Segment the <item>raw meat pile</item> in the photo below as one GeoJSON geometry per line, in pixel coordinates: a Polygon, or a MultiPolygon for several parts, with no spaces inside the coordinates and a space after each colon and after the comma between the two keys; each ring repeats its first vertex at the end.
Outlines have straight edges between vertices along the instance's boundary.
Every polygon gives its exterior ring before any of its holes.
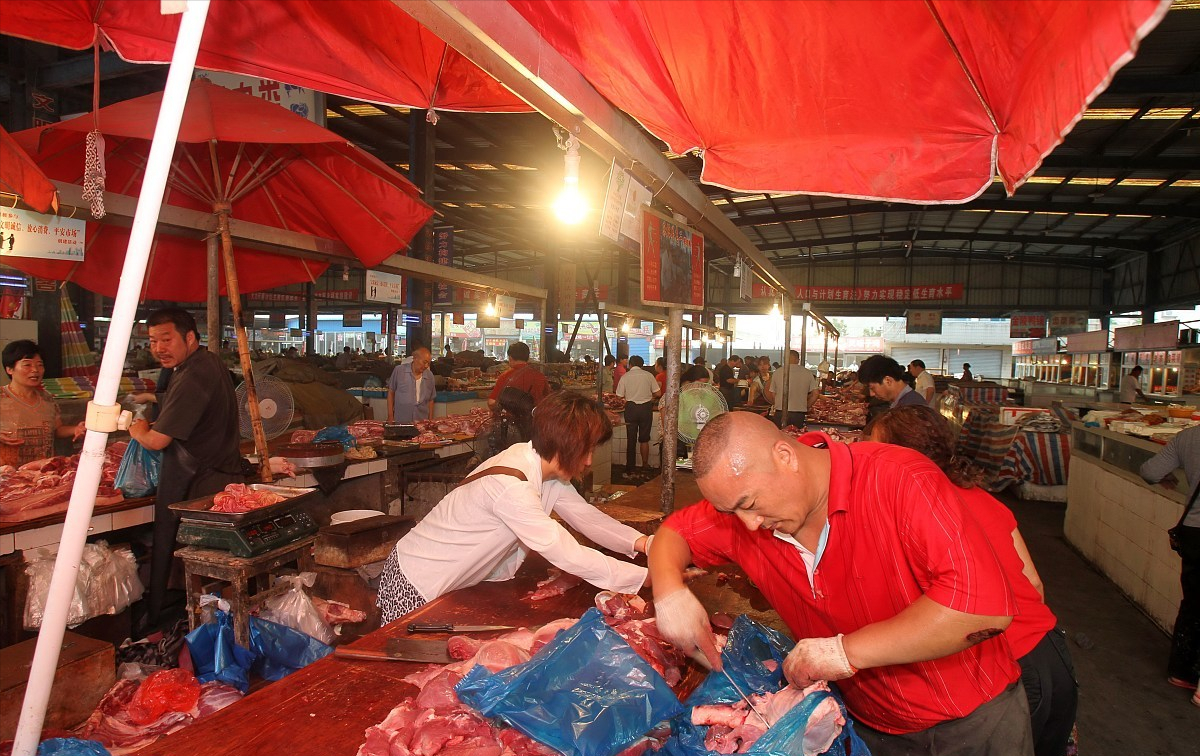
{"type": "MultiPolygon", "coordinates": [[[[36,512],[40,515],[65,510],[69,501],[79,459],[79,454],[69,457],[52,457],[27,463],[19,468],[0,466],[0,517],[36,512]]],[[[116,503],[124,497],[113,484],[128,442],[118,442],[107,447],[102,468],[100,485],[97,494],[96,504],[116,503]]]]}
{"type": "Polygon", "coordinates": [[[817,399],[808,411],[806,421],[812,423],[832,423],[856,426],[865,426],[867,417],[867,406],[866,402],[844,400],[822,396],[817,399]]]}
{"type": "Polygon", "coordinates": [[[410,442],[420,444],[437,443],[441,443],[447,439],[435,432],[425,431],[410,439],[406,439],[410,442]]]}
{"type": "MultiPolygon", "coordinates": [[[[827,683],[820,681],[802,690],[789,685],[774,693],[749,695],[758,714],[751,710],[742,700],[729,704],[700,705],[692,708],[691,719],[693,725],[709,727],[704,744],[709,750],[723,754],[746,753],[768,729],[768,723],[773,724],[812,693],[829,690],[827,683]]],[[[804,735],[803,756],[815,756],[826,751],[840,734],[845,720],[835,699],[827,696],[815,709],[809,718],[804,735]]]]}
{"type": "Polygon", "coordinates": [[[263,490],[255,490],[244,484],[233,483],[226,486],[225,490],[214,495],[213,504],[209,511],[213,512],[234,513],[246,512],[275,504],[287,498],[279,494],[263,490]]]}
{"type": "Polygon", "coordinates": [[[294,444],[310,444],[318,431],[312,430],[301,429],[293,432],[290,438],[290,442],[294,444]]]}
{"type": "Polygon", "coordinates": [[[477,407],[464,414],[450,415],[434,419],[417,421],[415,424],[421,432],[431,432],[447,436],[463,434],[476,437],[490,426],[492,418],[492,412],[485,407],[477,407]]]}
{"type": "MultiPolygon", "coordinates": [[[[145,680],[127,679],[118,681],[102,699],[90,717],[74,731],[76,737],[98,741],[114,756],[133,753],[149,745],[165,735],[172,733],[241,699],[243,695],[234,688],[217,682],[200,684],[184,670],[166,670],[149,675],[145,680]],[[178,695],[162,696],[137,696],[143,686],[154,686],[165,675],[191,677],[190,683],[198,688],[198,697],[178,695]],[[175,703],[186,698],[192,702],[187,711],[161,710],[164,702],[175,703]]],[[[191,687],[183,680],[183,685],[174,687],[191,687]]]]}
{"type": "Polygon", "coordinates": [[[384,424],[382,421],[370,420],[362,420],[348,424],[347,429],[360,445],[366,443],[382,441],[384,437],[384,424]]]}
{"type": "Polygon", "coordinates": [[[362,622],[367,618],[364,611],[352,609],[349,605],[342,602],[327,600],[314,596],[310,598],[314,606],[321,615],[322,621],[331,626],[342,624],[352,624],[362,622]]]}
{"type": "Polygon", "coordinates": [[[626,402],[624,398],[620,397],[614,393],[609,392],[605,392],[602,398],[602,402],[605,409],[619,411],[624,409],[626,402]]]}

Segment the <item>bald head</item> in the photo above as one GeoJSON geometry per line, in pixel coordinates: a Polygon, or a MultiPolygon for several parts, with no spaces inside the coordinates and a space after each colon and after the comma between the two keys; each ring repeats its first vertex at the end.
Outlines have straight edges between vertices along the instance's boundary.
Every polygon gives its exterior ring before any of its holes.
{"type": "Polygon", "coordinates": [[[759,463],[766,463],[770,458],[770,450],[775,443],[786,438],[777,427],[761,416],[747,412],[726,412],[709,421],[698,436],[693,452],[693,470],[698,480],[722,468],[727,461],[733,465],[735,474],[739,474],[759,463]]]}

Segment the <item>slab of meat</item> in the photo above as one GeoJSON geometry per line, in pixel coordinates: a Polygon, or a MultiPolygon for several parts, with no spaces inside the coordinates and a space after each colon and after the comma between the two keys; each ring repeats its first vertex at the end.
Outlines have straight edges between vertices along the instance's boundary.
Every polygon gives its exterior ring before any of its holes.
{"type": "Polygon", "coordinates": [[[416,421],[415,424],[419,431],[435,433],[446,437],[458,435],[477,436],[490,427],[492,420],[492,413],[486,408],[474,408],[469,413],[450,415],[433,419],[416,421]]]}
{"type": "Polygon", "coordinates": [[[464,675],[477,664],[484,667],[494,673],[528,661],[531,655],[527,649],[523,649],[502,639],[482,641],[473,657],[450,665],[446,669],[451,670],[459,674],[464,675]]]}
{"type": "MultiPolygon", "coordinates": [[[[750,695],[757,714],[744,701],[696,706],[691,711],[691,724],[709,727],[704,745],[710,750],[722,754],[745,753],[767,729],[767,723],[774,725],[789,711],[813,693],[830,690],[823,680],[802,689],[787,685],[775,693],[750,695]]],[[[816,706],[807,721],[803,741],[803,756],[815,756],[826,751],[841,733],[845,720],[835,699],[828,696],[816,706]]]]}
{"type": "Polygon", "coordinates": [[[636,652],[660,674],[670,687],[674,687],[682,681],[681,667],[686,663],[686,657],[675,647],[662,638],[653,619],[620,621],[610,620],[609,624],[629,645],[636,652]]]}
{"type": "MultiPolygon", "coordinates": [[[[79,454],[68,457],[60,456],[31,461],[17,469],[7,465],[0,469],[0,517],[12,519],[26,519],[66,510],[69,502],[79,460],[79,454]]],[[[113,485],[127,442],[118,442],[107,447],[102,465],[100,482],[95,503],[99,505],[120,502],[124,497],[113,485]]]]}
{"type": "Polygon", "coordinates": [[[610,591],[600,591],[595,598],[595,604],[598,610],[607,617],[620,621],[648,618],[652,611],[652,605],[636,594],[623,594],[610,591]]]}
{"type": "Polygon", "coordinates": [[[331,626],[342,624],[352,624],[362,622],[367,618],[364,611],[352,609],[348,604],[332,600],[328,600],[313,596],[312,601],[324,621],[331,626]]]}
{"type": "Polygon", "coordinates": [[[534,602],[561,595],[584,582],[581,578],[551,567],[548,572],[548,577],[544,580],[538,582],[534,590],[522,597],[522,600],[534,602]]]}
{"type": "Polygon", "coordinates": [[[290,441],[294,444],[304,444],[311,443],[317,432],[318,431],[312,430],[301,429],[293,432],[290,441]]]}
{"type": "Polygon", "coordinates": [[[209,511],[215,512],[236,513],[245,512],[272,505],[284,500],[284,496],[268,491],[251,489],[248,485],[235,483],[226,486],[224,491],[217,493],[214,497],[212,506],[209,511]]]}
{"type": "Polygon", "coordinates": [[[382,440],[384,437],[384,424],[382,421],[370,420],[362,420],[351,423],[346,427],[348,431],[359,443],[382,440]]]}
{"type": "Polygon", "coordinates": [[[561,631],[571,627],[578,621],[574,618],[563,618],[546,624],[533,633],[530,648],[531,653],[537,653],[540,649],[551,641],[561,631]]]}

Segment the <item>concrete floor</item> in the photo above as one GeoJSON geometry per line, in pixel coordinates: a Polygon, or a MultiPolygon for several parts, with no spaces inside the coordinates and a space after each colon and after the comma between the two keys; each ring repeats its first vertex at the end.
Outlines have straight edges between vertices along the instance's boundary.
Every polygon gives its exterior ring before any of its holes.
{"type": "MultiPolygon", "coordinates": [[[[1046,601],[1058,617],[1060,627],[1067,633],[1080,687],[1078,722],[1080,756],[1200,756],[1200,709],[1190,703],[1190,693],[1166,684],[1165,662],[1169,651],[1169,637],[1120,592],[1118,588],[1070,546],[1062,535],[1065,504],[1023,501],[1007,496],[1001,498],[1014,512],[1046,588],[1046,601]]],[[[1165,532],[1162,547],[1167,548],[1165,532]]]]}

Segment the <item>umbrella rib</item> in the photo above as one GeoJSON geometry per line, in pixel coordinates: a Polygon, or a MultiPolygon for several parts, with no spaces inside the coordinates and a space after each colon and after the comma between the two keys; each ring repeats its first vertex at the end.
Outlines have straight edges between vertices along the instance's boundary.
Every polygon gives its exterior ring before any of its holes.
{"type": "Polygon", "coordinates": [[[330,182],[332,186],[336,187],[357,204],[369,216],[373,219],[391,235],[399,241],[405,249],[411,245],[405,241],[385,223],[369,208],[357,198],[357,196],[342,186],[318,166],[305,156],[302,156],[302,160],[330,182]]]}
{"type": "Polygon", "coordinates": [[[260,186],[264,185],[274,176],[283,170],[294,159],[290,156],[285,155],[277,158],[266,170],[256,174],[248,174],[229,197],[231,202],[244,196],[260,186]]]}
{"type": "Polygon", "coordinates": [[[255,159],[252,165],[249,166],[246,174],[231,191],[227,190],[226,194],[226,198],[238,197],[242,196],[241,189],[247,181],[253,180],[258,167],[266,160],[270,153],[270,147],[263,147],[263,151],[255,159]]]}
{"type": "Polygon", "coordinates": [[[925,0],[925,5],[934,19],[950,47],[976,96],[983,108],[994,130],[994,134],[999,134],[1000,130],[994,112],[984,97],[980,88],[973,74],[969,69],[961,53],[933,4],[932,0],[925,0]]]}
{"type": "Polygon", "coordinates": [[[231,188],[245,151],[246,146],[246,142],[239,142],[236,154],[233,163],[229,172],[225,187],[223,196],[227,198],[231,196],[231,188]]]}
{"type": "Polygon", "coordinates": [[[263,190],[265,196],[270,204],[276,215],[282,228],[286,230],[292,230],[286,218],[280,210],[272,193],[265,184],[263,190]]]}
{"type": "Polygon", "coordinates": [[[211,186],[205,183],[204,173],[193,156],[188,150],[184,149],[182,152],[192,166],[196,173],[194,180],[198,186],[207,191],[197,198],[207,201],[211,205],[217,201],[216,193],[219,191],[219,184],[211,186]]]}

